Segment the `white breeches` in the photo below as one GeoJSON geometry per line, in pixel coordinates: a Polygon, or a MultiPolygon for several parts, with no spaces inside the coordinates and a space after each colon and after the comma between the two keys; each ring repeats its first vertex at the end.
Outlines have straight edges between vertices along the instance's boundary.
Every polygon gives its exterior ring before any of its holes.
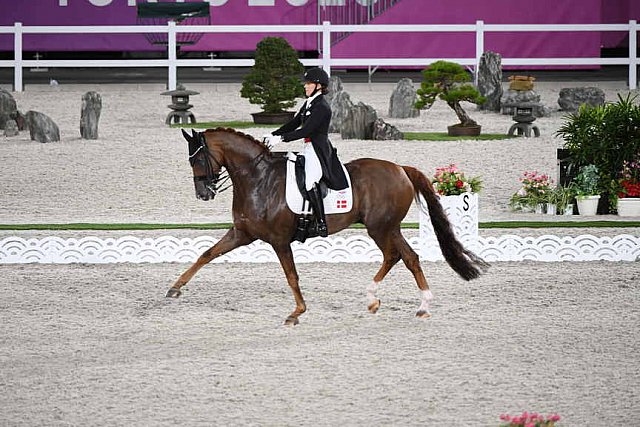
{"type": "Polygon", "coordinates": [[[311,190],[316,182],[317,183],[321,180],[322,176],[322,170],[320,162],[311,143],[305,143],[304,147],[303,154],[305,158],[305,186],[307,191],[311,190]]]}

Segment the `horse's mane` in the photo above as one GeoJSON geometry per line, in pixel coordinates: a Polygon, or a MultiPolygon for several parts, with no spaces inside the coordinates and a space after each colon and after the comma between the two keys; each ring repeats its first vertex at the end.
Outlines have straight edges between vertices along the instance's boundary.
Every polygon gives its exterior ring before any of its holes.
{"type": "Polygon", "coordinates": [[[222,127],[218,127],[214,129],[208,129],[204,132],[223,132],[233,134],[244,138],[264,148],[268,149],[268,148],[263,141],[259,140],[252,136],[244,133],[232,128],[222,127]]]}

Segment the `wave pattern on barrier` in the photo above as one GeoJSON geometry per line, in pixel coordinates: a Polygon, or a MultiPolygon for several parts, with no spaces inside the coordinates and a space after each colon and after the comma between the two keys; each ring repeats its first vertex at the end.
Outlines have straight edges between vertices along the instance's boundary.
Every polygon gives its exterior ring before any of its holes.
{"type": "MultiPolygon", "coordinates": [[[[139,238],[131,236],[116,238],[85,237],[81,238],[63,238],[53,237],[40,238],[7,237],[0,240],[0,264],[25,263],[44,263],[57,264],[80,263],[133,263],[194,262],[200,254],[214,245],[218,239],[206,236],[191,238],[179,238],[168,236],[153,238],[139,238]]],[[[629,235],[619,235],[612,237],[598,237],[591,235],[581,235],[576,237],[547,235],[536,237],[525,237],[514,235],[504,235],[495,237],[461,238],[465,245],[487,261],[593,261],[597,260],[618,261],[640,261],[640,237],[629,235]]],[[[296,262],[324,262],[335,263],[378,262],[382,260],[382,254],[373,241],[365,236],[351,236],[309,240],[303,244],[295,242],[292,246],[296,262]]],[[[277,258],[270,245],[263,242],[256,242],[217,258],[212,262],[277,262],[277,258]]],[[[431,261],[442,260],[442,255],[435,242],[414,237],[408,240],[411,246],[420,252],[423,260],[431,261]]]]}

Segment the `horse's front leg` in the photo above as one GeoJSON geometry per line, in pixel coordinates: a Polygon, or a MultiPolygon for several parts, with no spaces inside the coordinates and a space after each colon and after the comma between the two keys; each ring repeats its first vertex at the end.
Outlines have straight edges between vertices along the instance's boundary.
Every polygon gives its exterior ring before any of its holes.
{"type": "Polygon", "coordinates": [[[278,246],[272,245],[278,257],[287,279],[289,285],[293,293],[296,304],[296,309],[285,319],[285,325],[297,325],[299,322],[298,317],[306,311],[306,305],[299,287],[299,277],[295,265],[292,251],[290,245],[286,244],[287,245],[278,246]]]}
{"type": "Polygon", "coordinates": [[[204,252],[190,268],[181,275],[168,291],[166,296],[176,298],[180,296],[182,287],[191,280],[198,270],[215,258],[227,253],[236,248],[253,242],[256,239],[249,236],[245,233],[232,227],[214,246],[204,252]]]}

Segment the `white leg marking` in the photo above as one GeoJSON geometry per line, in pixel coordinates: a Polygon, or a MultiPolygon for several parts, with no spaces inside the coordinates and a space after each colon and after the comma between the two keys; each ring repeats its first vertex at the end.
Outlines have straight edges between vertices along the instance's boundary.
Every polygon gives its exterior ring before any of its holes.
{"type": "Polygon", "coordinates": [[[374,281],[367,288],[367,293],[368,305],[370,305],[377,302],[376,291],[377,293],[379,283],[374,281]]]}
{"type": "Polygon", "coordinates": [[[432,292],[429,290],[424,290],[426,291],[421,291],[421,304],[419,308],[419,312],[423,312],[430,313],[429,309],[430,303],[433,299],[434,298],[432,292]]]}

